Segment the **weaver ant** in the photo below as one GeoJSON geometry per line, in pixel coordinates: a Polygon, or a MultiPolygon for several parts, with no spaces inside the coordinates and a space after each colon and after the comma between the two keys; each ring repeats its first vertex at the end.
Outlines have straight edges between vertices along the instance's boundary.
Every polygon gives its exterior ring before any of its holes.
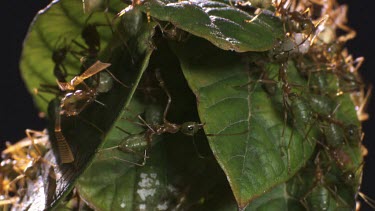
{"type": "Polygon", "coordinates": [[[154,106],[149,106],[145,111],[145,119],[138,115],[137,117],[141,122],[136,123],[146,128],[146,130],[139,134],[130,134],[121,128],[117,127],[120,130],[129,135],[124,139],[116,146],[109,148],[101,150],[102,151],[116,149],[122,152],[133,153],[137,154],[143,158],[143,163],[138,163],[127,160],[122,159],[118,157],[111,157],[113,158],[127,162],[135,165],[142,166],[146,163],[147,153],[146,155],[147,150],[150,146],[156,142],[156,137],[165,133],[171,133],[173,134],[179,132],[189,136],[193,136],[202,128],[204,124],[199,123],[195,122],[187,122],[180,124],[173,123],[169,122],[166,118],[172,101],[171,96],[168,90],[165,85],[165,83],[161,76],[159,69],[156,69],[155,72],[156,78],[159,83],[159,85],[167,96],[167,104],[165,108],[163,114],[158,107],[154,106]],[[143,150],[142,154],[138,153],[143,150]]]}
{"type": "Polygon", "coordinates": [[[2,153],[2,157],[7,159],[1,162],[2,190],[2,195],[9,196],[9,192],[20,195],[3,201],[4,202],[12,201],[12,204],[15,205],[19,199],[22,194],[20,193],[16,193],[16,189],[21,190],[15,187],[22,187],[26,184],[25,180],[30,180],[31,182],[27,182],[27,185],[33,185],[32,182],[35,181],[39,175],[39,171],[41,163],[47,163],[53,166],[55,165],[46,160],[42,157],[46,151],[40,149],[40,147],[48,147],[48,135],[46,131],[42,131],[26,130],[28,138],[21,141],[13,145],[8,145],[6,149],[2,153]],[[39,146],[38,148],[37,143],[39,146]]]}
{"type": "Polygon", "coordinates": [[[104,82],[100,81],[96,83],[96,85],[91,87],[84,82],[85,79],[89,78],[98,73],[108,68],[111,64],[107,63],[103,63],[97,60],[95,63],[80,75],[76,76],[69,82],[65,83],[61,82],[57,82],[60,88],[65,94],[63,98],[61,99],[60,104],[56,109],[55,130],[55,134],[57,141],[58,146],[60,153],[62,163],[70,163],[74,161],[74,157],[72,152],[62,133],[61,128],[61,116],[63,115],[68,117],[71,116],[75,116],[79,114],[89,105],[96,100],[96,98],[101,90],[107,91],[111,89],[112,83],[104,82]]]}
{"type": "Polygon", "coordinates": [[[338,176],[332,173],[334,172],[330,172],[330,167],[323,167],[322,161],[326,159],[323,154],[317,153],[314,162],[315,171],[314,174],[314,181],[312,185],[307,192],[306,192],[300,202],[305,206],[306,209],[311,210],[309,209],[316,210],[326,210],[333,206],[337,208],[349,208],[350,204],[341,196],[339,191],[343,188],[347,188],[341,186],[335,181],[330,178],[338,176]]]}

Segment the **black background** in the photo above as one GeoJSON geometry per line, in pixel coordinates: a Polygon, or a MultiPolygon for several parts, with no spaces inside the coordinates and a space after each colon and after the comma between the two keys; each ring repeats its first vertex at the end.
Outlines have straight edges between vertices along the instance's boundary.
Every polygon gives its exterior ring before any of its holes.
{"type": "MultiPolygon", "coordinates": [[[[2,0],[1,5],[0,17],[1,23],[1,35],[0,84],[0,149],[6,141],[15,141],[25,136],[24,130],[27,128],[41,130],[45,127],[45,122],[38,117],[38,113],[33,104],[31,97],[28,93],[20,77],[18,64],[21,52],[23,40],[26,34],[29,25],[37,11],[49,3],[49,0],[2,0]]],[[[374,22],[375,13],[370,1],[358,1],[342,0],[341,2],[349,4],[349,25],[357,31],[357,37],[353,40],[349,41],[347,46],[354,57],[364,56],[366,60],[360,71],[366,83],[370,83],[375,84],[375,54],[370,52],[375,50],[374,22]]],[[[369,152],[366,161],[363,179],[363,183],[361,191],[375,199],[375,180],[370,179],[375,177],[375,143],[373,142],[375,134],[375,97],[371,97],[368,110],[371,116],[369,120],[363,123],[363,129],[365,133],[364,145],[368,148],[369,152]]],[[[370,210],[370,208],[362,203],[362,210],[370,210]]]]}

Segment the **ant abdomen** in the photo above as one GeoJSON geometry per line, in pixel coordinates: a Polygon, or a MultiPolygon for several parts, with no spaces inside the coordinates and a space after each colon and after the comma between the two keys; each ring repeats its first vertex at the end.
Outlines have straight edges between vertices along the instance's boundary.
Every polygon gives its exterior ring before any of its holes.
{"type": "Polygon", "coordinates": [[[140,152],[144,150],[148,147],[148,143],[145,140],[145,134],[141,133],[143,134],[137,134],[128,136],[124,139],[122,140],[117,149],[121,151],[122,152],[129,153],[134,151],[138,151],[140,152]]]}
{"type": "Polygon", "coordinates": [[[337,87],[338,81],[338,77],[334,74],[330,73],[326,70],[322,69],[324,70],[319,70],[310,73],[309,82],[309,86],[312,92],[318,94],[322,94],[338,93],[338,85],[337,87]]]}
{"type": "Polygon", "coordinates": [[[324,186],[320,184],[313,188],[311,192],[307,197],[308,206],[309,210],[328,210],[329,206],[330,208],[331,199],[331,195],[329,190],[325,187],[324,186]]]}
{"type": "Polygon", "coordinates": [[[291,104],[291,111],[295,121],[298,125],[305,125],[311,123],[311,121],[313,118],[313,113],[311,108],[307,100],[301,97],[297,96],[292,96],[291,99],[292,103],[291,104]]]}
{"type": "Polygon", "coordinates": [[[110,91],[113,87],[113,85],[114,85],[112,76],[109,73],[105,72],[100,72],[99,75],[99,83],[97,87],[96,86],[96,91],[100,93],[105,93],[110,91]]]}
{"type": "Polygon", "coordinates": [[[344,132],[342,128],[336,124],[332,123],[330,123],[325,127],[323,129],[324,133],[326,142],[329,147],[337,147],[345,143],[344,132]]]}
{"type": "Polygon", "coordinates": [[[335,106],[335,101],[330,98],[330,97],[323,95],[310,94],[308,97],[309,101],[309,103],[313,111],[320,114],[328,116],[329,115],[334,111],[336,104],[335,106]]]}

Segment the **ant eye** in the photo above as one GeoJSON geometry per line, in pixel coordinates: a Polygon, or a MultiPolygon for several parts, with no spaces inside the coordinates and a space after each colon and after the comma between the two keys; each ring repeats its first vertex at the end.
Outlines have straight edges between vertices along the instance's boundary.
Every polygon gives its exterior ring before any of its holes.
{"type": "Polygon", "coordinates": [[[346,183],[350,184],[355,182],[355,175],[354,173],[349,171],[350,172],[346,172],[343,174],[343,178],[346,183]]]}
{"type": "Polygon", "coordinates": [[[180,131],[186,135],[192,136],[196,134],[200,128],[198,124],[195,122],[186,122],[182,124],[181,127],[180,131]]]}
{"type": "Polygon", "coordinates": [[[360,142],[361,138],[360,132],[360,128],[359,128],[355,125],[351,124],[347,126],[345,130],[346,136],[350,144],[358,144],[360,142]]]}
{"type": "Polygon", "coordinates": [[[301,24],[302,33],[303,32],[308,34],[312,32],[313,28],[313,26],[311,22],[309,21],[305,21],[305,22],[301,24]]]}
{"type": "Polygon", "coordinates": [[[354,138],[356,134],[358,131],[357,127],[354,125],[350,125],[348,126],[347,127],[347,133],[350,137],[354,138]]]}

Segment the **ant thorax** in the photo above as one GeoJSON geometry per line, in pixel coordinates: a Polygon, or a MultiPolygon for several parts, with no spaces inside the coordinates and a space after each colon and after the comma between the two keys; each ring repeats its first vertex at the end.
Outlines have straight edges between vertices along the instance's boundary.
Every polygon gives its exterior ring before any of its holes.
{"type": "Polygon", "coordinates": [[[89,53],[90,53],[96,56],[97,54],[100,50],[100,36],[96,28],[96,25],[92,24],[88,24],[83,30],[81,34],[82,38],[84,39],[85,43],[89,48],[89,53]]]}
{"type": "Polygon", "coordinates": [[[60,115],[73,116],[77,115],[82,111],[83,111],[86,106],[94,101],[95,101],[96,97],[98,93],[94,90],[90,89],[88,90],[76,90],[76,91],[65,94],[64,98],[62,98],[60,106],[61,108],[60,115]]]}

